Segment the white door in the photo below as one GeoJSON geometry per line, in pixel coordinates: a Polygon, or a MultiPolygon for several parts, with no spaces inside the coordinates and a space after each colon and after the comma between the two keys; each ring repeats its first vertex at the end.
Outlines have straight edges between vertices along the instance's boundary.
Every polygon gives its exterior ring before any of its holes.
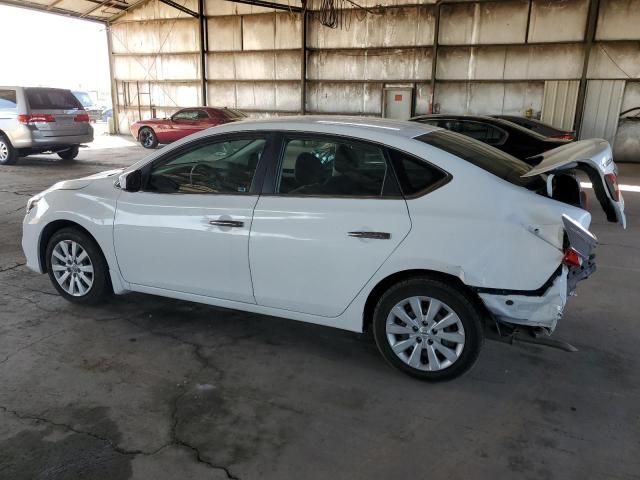
{"type": "Polygon", "coordinates": [[[274,195],[262,195],[255,208],[249,248],[251,269],[256,302],[260,305],[334,318],[342,313],[357,294],[409,232],[410,224],[406,205],[381,149],[372,145],[324,136],[290,136],[285,139],[285,147],[274,195]]]}
{"type": "Polygon", "coordinates": [[[411,116],[412,98],[413,90],[410,88],[389,87],[384,89],[384,117],[403,120],[408,120],[411,116]]]}
{"type": "Polygon", "coordinates": [[[144,173],[143,190],[138,192],[122,192],[118,200],[114,228],[114,241],[118,265],[125,280],[133,284],[244,302],[254,303],[248,259],[248,242],[253,210],[258,198],[253,181],[257,164],[267,141],[264,137],[246,135],[223,140],[211,139],[156,162],[144,173]]]}

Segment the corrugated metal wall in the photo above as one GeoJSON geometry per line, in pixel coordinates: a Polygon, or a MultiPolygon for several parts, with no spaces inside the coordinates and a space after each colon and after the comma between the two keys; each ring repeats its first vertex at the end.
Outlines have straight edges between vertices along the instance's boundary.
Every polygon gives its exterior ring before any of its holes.
{"type": "MultiPolygon", "coordinates": [[[[433,47],[438,9],[431,0],[388,0],[373,13],[353,16],[348,29],[329,29],[311,18],[307,26],[305,100],[306,113],[348,113],[381,116],[384,87],[408,86],[414,89],[414,114],[427,113],[430,109],[433,70],[436,74],[435,105],[441,112],[464,113],[552,113],[550,118],[569,128],[576,101],[572,92],[555,99],[562,105],[550,103],[549,82],[578,82],[583,71],[589,0],[519,0],[441,4],[437,48],[433,47]],[[432,68],[433,55],[437,49],[437,66],[432,68]]],[[[285,114],[301,110],[302,15],[218,0],[206,0],[208,52],[206,62],[208,104],[243,108],[259,114],[285,114]]],[[[200,103],[199,20],[153,0],[119,18],[112,26],[115,83],[121,108],[120,125],[125,132],[130,120],[200,103]]],[[[594,42],[588,64],[587,79],[615,79],[640,78],[640,0],[601,0],[594,42]]],[[[187,7],[197,11],[197,0],[184,0],[187,7]]],[[[377,0],[362,0],[363,5],[376,6],[377,0]]]]}
{"type": "Polygon", "coordinates": [[[561,80],[557,81],[545,81],[541,120],[544,122],[564,130],[572,130],[574,122],[578,93],[579,81],[575,80],[561,80]]]}
{"type": "Polygon", "coordinates": [[[584,115],[584,119],[580,133],[580,139],[591,138],[603,138],[612,143],[616,132],[625,84],[624,80],[589,80],[587,87],[584,115]]]}

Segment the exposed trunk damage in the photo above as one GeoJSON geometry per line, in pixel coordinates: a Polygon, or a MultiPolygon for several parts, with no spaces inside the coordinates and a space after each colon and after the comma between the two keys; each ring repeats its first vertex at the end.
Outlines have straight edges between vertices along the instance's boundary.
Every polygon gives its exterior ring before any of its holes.
{"type": "MultiPolygon", "coordinates": [[[[578,282],[587,278],[596,270],[594,251],[598,240],[589,230],[589,216],[578,219],[563,213],[557,223],[540,225],[530,224],[525,227],[529,232],[558,249],[560,255],[549,262],[555,262],[558,269],[545,285],[535,292],[478,291],[480,297],[497,322],[507,327],[507,336],[513,340],[518,330],[523,328],[533,335],[541,330],[550,333],[554,331],[558,321],[562,316],[568,297],[574,294],[578,282]]],[[[578,190],[573,189],[570,175],[576,170],[583,170],[592,181],[595,194],[609,221],[616,222],[626,228],[626,218],[624,212],[624,202],[617,185],[617,166],[613,163],[610,145],[604,140],[594,139],[568,144],[540,155],[540,163],[523,177],[531,177],[547,173],[546,196],[573,206],[582,207],[582,198],[577,181],[578,190]],[[565,190],[558,193],[559,184],[565,190]]],[[[498,325],[498,332],[504,334],[498,325]]]]}

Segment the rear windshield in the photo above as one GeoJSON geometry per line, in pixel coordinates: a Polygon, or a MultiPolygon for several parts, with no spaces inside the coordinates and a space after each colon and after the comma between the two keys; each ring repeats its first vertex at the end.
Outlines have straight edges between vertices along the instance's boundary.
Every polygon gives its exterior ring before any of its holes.
{"type": "Polygon", "coordinates": [[[242,112],[238,110],[226,108],[225,109],[221,109],[222,114],[227,118],[236,119],[246,118],[248,116],[242,112]]]}
{"type": "Polygon", "coordinates": [[[43,88],[30,88],[26,90],[28,102],[31,108],[37,110],[44,109],[59,110],[82,109],[83,107],[76,97],[68,90],[43,88]]]}
{"type": "Polygon", "coordinates": [[[518,117],[508,117],[497,117],[497,118],[511,122],[526,128],[547,137],[552,136],[557,130],[535,119],[522,118],[518,117]]]}
{"type": "Polygon", "coordinates": [[[484,143],[461,134],[445,130],[438,130],[415,138],[417,140],[435,147],[469,162],[484,170],[513,184],[531,189],[539,188],[540,177],[522,178],[522,175],[533,169],[530,165],[510,155],[484,143]]]}

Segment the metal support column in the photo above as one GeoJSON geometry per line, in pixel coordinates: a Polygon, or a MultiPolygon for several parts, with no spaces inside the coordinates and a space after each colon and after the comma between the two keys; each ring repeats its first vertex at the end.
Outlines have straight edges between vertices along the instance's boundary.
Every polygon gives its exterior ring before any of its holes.
{"type": "Polygon", "coordinates": [[[302,5],[301,48],[301,69],[300,92],[300,112],[303,116],[306,112],[306,75],[307,53],[307,20],[308,16],[307,11],[307,0],[301,0],[302,5]]]}
{"type": "Polygon", "coordinates": [[[208,48],[207,21],[205,13],[205,7],[204,0],[198,0],[198,14],[200,35],[199,39],[200,57],[201,85],[201,103],[204,107],[208,105],[207,96],[207,79],[206,64],[208,48]]]}
{"type": "Polygon", "coordinates": [[[110,86],[112,109],[112,119],[115,133],[119,133],[119,103],[118,94],[114,70],[114,60],[112,46],[112,39],[111,24],[106,24],[105,32],[107,39],[107,45],[109,68],[110,86]]]}
{"type": "Polygon", "coordinates": [[[582,72],[578,89],[576,109],[574,124],[574,129],[577,135],[579,135],[581,126],[583,122],[584,109],[584,105],[586,98],[587,80],[587,76],[592,45],[595,38],[596,29],[599,10],[600,0],[590,0],[584,40],[584,55],[582,72]]]}
{"type": "Polygon", "coordinates": [[[430,104],[429,113],[434,113],[435,99],[435,93],[437,69],[438,53],[439,34],[441,10],[442,1],[438,1],[434,6],[435,11],[434,26],[434,33],[432,49],[432,56],[431,81],[430,104]]]}

